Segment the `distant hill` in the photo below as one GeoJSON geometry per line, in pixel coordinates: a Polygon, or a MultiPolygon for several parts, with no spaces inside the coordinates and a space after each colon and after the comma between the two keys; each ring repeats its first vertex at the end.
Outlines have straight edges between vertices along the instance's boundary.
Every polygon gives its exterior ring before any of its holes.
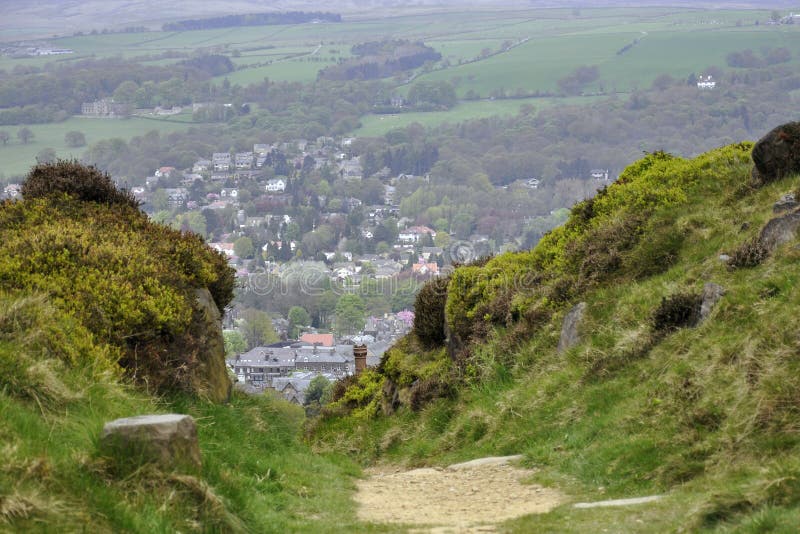
{"type": "MultiPolygon", "coordinates": [[[[278,0],[267,5],[257,0],[227,0],[223,2],[199,2],[188,0],[177,0],[165,3],[154,0],[111,1],[93,0],[43,0],[35,2],[20,0],[8,0],[3,2],[0,20],[0,41],[11,41],[19,39],[71,34],[77,31],[119,29],[129,26],[142,26],[159,30],[163,24],[182,20],[271,11],[280,12],[300,10],[309,11],[328,11],[333,9],[347,18],[373,16],[382,10],[397,10],[402,8],[425,9],[484,7],[544,8],[553,7],[564,7],[564,3],[556,0],[416,0],[412,3],[405,0],[344,0],[334,5],[318,0],[278,0]]],[[[797,4],[787,0],[727,0],[705,1],[672,0],[667,2],[656,0],[583,0],[568,4],[570,8],[581,7],[668,5],[704,8],[751,8],[764,9],[792,7],[797,4]]]]}

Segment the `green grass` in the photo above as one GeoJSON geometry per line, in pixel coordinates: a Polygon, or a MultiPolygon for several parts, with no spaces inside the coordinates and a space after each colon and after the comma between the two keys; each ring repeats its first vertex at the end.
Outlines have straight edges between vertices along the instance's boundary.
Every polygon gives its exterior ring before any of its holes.
{"type": "Polygon", "coordinates": [[[342,454],[314,453],[298,439],[304,417],[302,409],[272,397],[234,394],[229,404],[212,404],[184,397],[155,398],[122,383],[106,349],[66,314],[53,308],[44,298],[0,296],[0,449],[4,458],[0,471],[0,521],[3,530],[18,532],[166,532],[200,530],[212,532],[387,532],[388,528],[356,522],[352,496],[360,469],[342,454]],[[169,472],[150,466],[130,466],[125,459],[107,458],[98,445],[103,424],[114,419],[152,413],[181,413],[193,415],[197,423],[203,465],[199,473],[169,472]]]}
{"type": "Polygon", "coordinates": [[[85,133],[87,146],[104,139],[117,138],[128,140],[152,130],[167,133],[186,129],[190,125],[186,122],[186,116],[178,116],[165,120],[140,118],[136,117],[124,120],[102,119],[75,117],[59,123],[29,125],[35,136],[33,140],[27,144],[23,144],[15,135],[23,125],[7,126],[0,126],[0,130],[8,132],[12,137],[6,146],[0,145],[0,174],[7,178],[24,175],[36,162],[36,154],[44,148],[53,148],[59,158],[79,158],[87,147],[70,148],[65,145],[64,136],[67,132],[75,130],[85,133]]]}

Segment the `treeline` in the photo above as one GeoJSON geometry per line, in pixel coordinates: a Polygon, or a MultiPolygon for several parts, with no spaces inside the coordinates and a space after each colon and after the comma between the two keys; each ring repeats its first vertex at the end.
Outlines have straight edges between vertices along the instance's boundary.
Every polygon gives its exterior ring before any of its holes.
{"type": "MultiPolygon", "coordinates": [[[[186,168],[202,157],[209,157],[212,152],[249,151],[255,143],[270,143],[301,138],[313,140],[320,136],[343,135],[358,127],[358,117],[367,113],[376,94],[386,89],[378,82],[360,83],[317,82],[313,84],[266,81],[244,87],[236,85],[226,87],[212,86],[217,92],[211,96],[235,102],[231,109],[239,110],[241,101],[255,104],[256,111],[235,115],[223,124],[208,124],[161,136],[156,132],[132,140],[128,143],[120,139],[105,140],[91,146],[86,155],[87,161],[114,175],[131,179],[142,179],[156,168],[165,165],[186,168]]],[[[131,85],[132,94],[145,90],[151,85],[146,83],[137,89],[131,85]]]]}
{"type": "Polygon", "coordinates": [[[271,13],[237,14],[201,19],[193,19],[164,24],[162,28],[166,31],[186,31],[214,29],[247,26],[280,25],[298,24],[317,21],[332,22],[337,23],[342,21],[340,14],[325,12],[313,12],[294,11],[282,13],[271,13]]]}
{"type": "Polygon", "coordinates": [[[354,46],[352,50],[356,57],[328,67],[319,72],[319,78],[330,80],[370,80],[389,77],[397,73],[417,68],[429,61],[437,61],[441,60],[441,54],[420,42],[413,43],[404,40],[365,43],[354,46]]]}
{"type": "Polygon", "coordinates": [[[172,66],[152,66],[117,58],[93,59],[61,64],[49,64],[43,69],[32,69],[24,74],[16,73],[12,75],[0,72],[0,124],[14,124],[56,121],[81,112],[81,104],[108,97],[120,98],[120,102],[139,107],[148,107],[156,105],[177,105],[190,103],[194,97],[207,98],[213,91],[208,83],[212,77],[232,71],[234,66],[228,57],[213,55],[208,55],[187,60],[172,66]]]}
{"type": "Polygon", "coordinates": [[[726,61],[728,66],[738,68],[757,68],[789,62],[792,58],[792,53],[788,48],[782,47],[777,48],[772,48],[762,51],[761,56],[756,55],[751,49],[731,53],[726,56],[726,61]]]}

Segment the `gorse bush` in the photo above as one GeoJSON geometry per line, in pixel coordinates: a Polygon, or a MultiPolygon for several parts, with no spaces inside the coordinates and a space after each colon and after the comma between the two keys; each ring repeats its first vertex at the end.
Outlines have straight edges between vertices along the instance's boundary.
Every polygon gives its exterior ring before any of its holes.
{"type": "Polygon", "coordinates": [[[31,170],[22,185],[22,195],[24,199],[44,198],[53,195],[66,194],[78,200],[106,204],[119,204],[138,209],[139,203],[129,191],[121,190],[117,188],[109,176],[92,166],[86,166],[76,161],[59,160],[55,162],[39,164],[31,170]]]}
{"type": "Polygon", "coordinates": [[[135,380],[159,391],[190,389],[190,377],[196,368],[205,333],[199,330],[195,290],[208,288],[220,311],[232,300],[235,278],[223,255],[209,248],[198,235],[182,232],[154,223],[105,177],[94,170],[72,163],[61,162],[52,166],[37,166],[25,186],[27,194],[23,201],[0,203],[0,291],[21,291],[42,293],[57,307],[67,312],[100,340],[121,350],[119,362],[135,380]],[[47,186],[47,177],[52,177],[56,187],[47,186]]]}

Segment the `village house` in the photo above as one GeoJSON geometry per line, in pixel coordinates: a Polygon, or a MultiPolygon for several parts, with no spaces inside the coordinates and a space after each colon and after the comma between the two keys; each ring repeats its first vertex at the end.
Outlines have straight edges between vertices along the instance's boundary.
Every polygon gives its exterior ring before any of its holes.
{"type": "Polygon", "coordinates": [[[254,144],[253,147],[253,153],[260,156],[265,156],[269,153],[271,149],[270,145],[266,144],[254,144]]]}
{"type": "Polygon", "coordinates": [[[212,166],[212,161],[205,159],[201,159],[196,161],[193,165],[192,170],[193,173],[199,173],[206,172],[210,170],[212,166]]]}
{"type": "Polygon", "coordinates": [[[186,188],[166,188],[164,190],[167,196],[167,202],[170,207],[177,207],[185,205],[189,198],[189,194],[186,188]]]}
{"type": "Polygon", "coordinates": [[[300,338],[299,341],[308,345],[317,345],[325,347],[332,347],[334,344],[334,338],[333,334],[327,333],[328,334],[303,333],[300,338]]]}
{"type": "Polygon", "coordinates": [[[207,244],[213,249],[223,253],[228,257],[232,257],[235,255],[234,250],[234,244],[229,242],[212,242],[207,244]]]}
{"type": "Polygon", "coordinates": [[[286,188],[286,180],[283,178],[275,178],[268,180],[265,187],[267,192],[284,192],[286,188]]]}
{"type": "Polygon", "coordinates": [[[229,171],[231,168],[231,155],[228,153],[213,153],[212,157],[213,169],[215,171],[229,171]]]}
{"type": "Polygon", "coordinates": [[[339,166],[341,178],[348,181],[355,181],[363,179],[363,169],[361,165],[359,156],[351,159],[342,161],[339,166]]]}
{"type": "Polygon", "coordinates": [[[698,79],[697,83],[697,87],[702,90],[710,90],[716,88],[716,83],[711,75],[705,76],[701,75],[698,79]]]}
{"type": "Polygon", "coordinates": [[[235,200],[238,196],[238,189],[234,188],[223,188],[220,192],[220,198],[226,198],[235,200]]]}
{"type": "Polygon", "coordinates": [[[433,238],[436,236],[436,232],[431,228],[424,226],[414,226],[407,229],[400,231],[398,235],[398,241],[404,244],[413,244],[417,243],[427,235],[433,238]]]}
{"type": "Polygon", "coordinates": [[[600,180],[607,181],[609,178],[609,169],[593,169],[590,173],[591,177],[596,180],[600,180]]]}
{"type": "Polygon", "coordinates": [[[174,171],[176,170],[175,167],[165,166],[166,167],[161,167],[155,171],[154,176],[158,178],[169,178],[174,171]]]}
{"type": "Polygon", "coordinates": [[[82,103],[81,110],[82,115],[98,117],[114,117],[127,115],[129,109],[127,105],[114,102],[114,100],[109,98],[98,100],[98,101],[82,103]]]}
{"type": "Polygon", "coordinates": [[[435,276],[439,274],[439,268],[437,263],[433,262],[426,262],[424,258],[421,255],[416,263],[412,265],[412,273],[419,275],[428,275],[435,276]]]}
{"type": "Polygon", "coordinates": [[[248,152],[235,154],[235,165],[236,169],[251,169],[253,166],[253,154],[248,152]]]}

